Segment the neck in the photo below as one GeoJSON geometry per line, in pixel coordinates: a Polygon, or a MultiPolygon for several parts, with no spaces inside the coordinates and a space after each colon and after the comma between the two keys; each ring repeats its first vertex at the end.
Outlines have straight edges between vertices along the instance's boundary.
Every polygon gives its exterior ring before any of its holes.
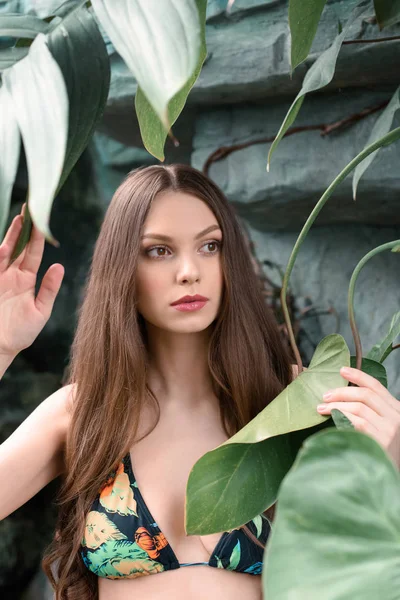
{"type": "Polygon", "coordinates": [[[149,356],[150,356],[147,383],[161,404],[166,404],[170,407],[185,408],[194,408],[215,399],[212,387],[212,379],[208,366],[207,358],[211,329],[193,333],[179,333],[162,330],[147,323],[147,332],[149,356]]]}

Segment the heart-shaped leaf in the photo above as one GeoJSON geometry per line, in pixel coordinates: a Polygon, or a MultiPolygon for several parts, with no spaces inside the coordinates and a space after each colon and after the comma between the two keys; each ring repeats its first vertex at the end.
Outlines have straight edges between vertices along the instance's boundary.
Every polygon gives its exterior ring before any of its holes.
{"type": "Polygon", "coordinates": [[[400,0],[374,0],[374,5],[378,24],[381,31],[384,27],[388,27],[397,23],[400,22],[400,0]]]}
{"type": "Polygon", "coordinates": [[[262,575],[264,597],[279,600],[346,600],[353,599],[374,600],[381,598],[388,600],[398,600],[400,585],[400,476],[398,470],[380,445],[370,437],[357,431],[339,431],[333,428],[309,437],[300,451],[294,465],[283,481],[279,491],[273,529],[266,550],[262,575]]]}
{"type": "MultiPolygon", "coordinates": [[[[385,109],[376,121],[370,133],[366,147],[385,135],[391,128],[396,111],[400,108],[400,86],[396,91],[385,109]]],[[[380,150],[379,148],[365,159],[356,167],[353,178],[353,197],[356,201],[356,194],[359,181],[363,174],[373,161],[380,150]]]]}
{"type": "Polygon", "coordinates": [[[292,71],[302,62],[307,58],[315,36],[323,9],[327,0],[290,0],[289,5],[289,22],[291,37],[291,67],[292,71]]]}
{"type": "Polygon", "coordinates": [[[324,393],[329,389],[348,385],[347,381],[339,373],[341,367],[350,365],[350,354],[345,341],[340,335],[333,334],[323,339],[318,346],[308,369],[304,371],[288,386],[261,412],[234,436],[199,459],[190,472],[186,493],[186,530],[188,534],[204,535],[229,530],[244,524],[273,504],[281,481],[293,462],[293,452],[289,432],[310,428],[326,421],[327,417],[319,414],[316,409],[324,393]]]}
{"type": "Polygon", "coordinates": [[[12,99],[4,84],[0,89],[0,154],[1,158],[0,163],[0,240],[4,239],[3,238],[10,207],[12,190],[16,175],[19,161],[20,151],[20,134],[12,103],[12,99]]]}
{"type": "Polygon", "coordinates": [[[381,342],[373,346],[373,347],[367,355],[367,358],[371,359],[380,363],[383,363],[384,361],[391,352],[393,343],[400,334],[400,311],[393,316],[393,317],[387,334],[381,342]]]}
{"type": "MultiPolygon", "coordinates": [[[[162,123],[139,86],[135,96],[135,108],[138,120],[143,143],[148,152],[157,158],[161,161],[165,160],[164,147],[167,133],[162,123]]],[[[205,27],[207,0],[196,0],[199,13],[201,28],[201,46],[199,60],[196,68],[193,74],[181,90],[171,99],[168,105],[168,112],[169,122],[171,126],[175,123],[185,104],[188,95],[199,75],[207,53],[205,35],[205,27]]]]}
{"type": "Polygon", "coordinates": [[[342,43],[350,27],[353,23],[365,10],[367,4],[366,0],[362,0],[352,12],[341,34],[336,37],[332,45],[322,53],[307,72],[301,89],[291,106],[280,128],[276,137],[271,146],[268,154],[267,171],[269,171],[270,160],[280,141],[295,120],[307,93],[311,92],[326,86],[332,79],[334,75],[337,59],[342,43]]]}
{"type": "MultiPolygon", "coordinates": [[[[387,373],[385,367],[381,363],[371,359],[363,357],[362,360],[361,370],[366,373],[377,379],[383,386],[387,388],[388,383],[387,378],[387,373]]],[[[356,357],[351,355],[350,364],[351,368],[356,368],[356,357]]]]}
{"type": "Polygon", "coordinates": [[[38,33],[47,33],[49,28],[49,24],[37,17],[30,15],[13,14],[7,13],[9,14],[0,14],[0,37],[6,36],[18,38],[27,38],[34,39],[38,33]]]}
{"type": "Polygon", "coordinates": [[[31,216],[35,225],[52,244],[58,245],[48,227],[51,206],[61,175],[65,156],[68,128],[68,96],[64,80],[59,67],[49,51],[44,34],[38,34],[29,49],[28,55],[3,73],[3,83],[12,97],[16,117],[23,141],[27,160],[29,183],[28,203],[31,216]]]}
{"type": "Polygon", "coordinates": [[[201,29],[198,11],[195,0],[166,0],[162,2],[156,0],[92,0],[92,6],[100,22],[118,52],[125,61],[167,132],[170,128],[168,109],[169,101],[179,92],[192,76],[198,64],[201,44],[201,29]]]}

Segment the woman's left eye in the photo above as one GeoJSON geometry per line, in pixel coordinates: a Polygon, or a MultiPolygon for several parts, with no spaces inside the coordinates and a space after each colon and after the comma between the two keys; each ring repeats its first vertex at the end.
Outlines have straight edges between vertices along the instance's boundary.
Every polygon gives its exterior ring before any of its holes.
{"type": "MultiPolygon", "coordinates": [[[[147,255],[151,258],[156,259],[162,259],[166,257],[168,255],[164,254],[160,255],[160,254],[151,256],[149,252],[161,250],[165,252],[170,250],[165,246],[153,246],[145,251],[146,255],[147,255]]],[[[207,242],[202,245],[202,247],[207,246],[211,246],[213,245],[217,247],[213,250],[209,252],[205,252],[205,254],[212,255],[216,254],[219,250],[221,245],[221,242],[217,240],[213,240],[207,242]]]]}

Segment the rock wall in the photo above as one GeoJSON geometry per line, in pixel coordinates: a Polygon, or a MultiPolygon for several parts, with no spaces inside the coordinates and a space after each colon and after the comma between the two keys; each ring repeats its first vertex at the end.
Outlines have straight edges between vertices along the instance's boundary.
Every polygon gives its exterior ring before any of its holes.
{"type": "MultiPolygon", "coordinates": [[[[254,242],[259,260],[265,262],[265,273],[277,285],[299,231],[319,197],[344,166],[361,150],[380,111],[361,119],[355,118],[326,136],[313,126],[336,123],[389,100],[399,83],[400,41],[343,46],[334,79],[325,89],[306,98],[295,125],[307,129],[283,139],[272,159],[270,173],[265,172],[270,143],[260,140],[274,137],[311,64],[333,39],[355,0],[328,1],[309,58],[290,75],[290,40],[287,19],[288,0],[236,0],[230,15],[225,14],[226,0],[209,0],[207,28],[208,56],[202,72],[173,131],[181,145],[175,149],[167,139],[166,162],[185,162],[202,169],[208,157],[221,146],[244,145],[217,162],[210,163],[209,175],[225,191],[254,242]]],[[[33,346],[21,354],[5,376],[0,389],[0,441],[6,437],[42,399],[60,386],[74,329],[81,290],[102,217],[114,191],[129,170],[140,165],[158,163],[143,148],[134,111],[136,83],[110,42],[106,39],[112,67],[112,83],[106,111],[92,142],[54,204],[51,227],[62,246],[57,250],[47,245],[39,280],[50,264],[57,261],[65,265],[66,276],[51,319],[33,346]]],[[[302,328],[300,349],[308,358],[322,337],[337,330],[353,348],[347,314],[347,286],[353,269],[362,256],[375,246],[400,237],[400,174],[399,169],[400,143],[383,149],[360,183],[357,202],[352,201],[351,176],[345,180],[323,210],[302,249],[290,282],[302,328]]],[[[54,528],[54,516],[51,504],[55,489],[47,489],[0,525],[0,586],[0,598],[19,598],[39,563],[40,555],[54,528]],[[40,542],[32,547],[31,536],[39,531],[39,519],[47,525],[39,533],[40,542]],[[9,550],[18,546],[15,556],[9,550]]],[[[399,257],[388,253],[375,258],[361,274],[356,293],[356,315],[365,351],[384,335],[391,318],[400,307],[399,257]]],[[[399,25],[380,32],[373,21],[372,1],[365,14],[352,25],[350,39],[364,39],[399,35],[399,25]]],[[[46,0],[0,0],[0,12],[34,13],[44,17],[62,1],[46,0]]],[[[15,188],[11,216],[18,212],[27,192],[26,170],[22,159],[15,188]]],[[[395,352],[387,361],[390,389],[400,398],[400,354],[395,352]]],[[[25,600],[51,598],[42,577],[38,576],[24,593],[25,600]]]]}

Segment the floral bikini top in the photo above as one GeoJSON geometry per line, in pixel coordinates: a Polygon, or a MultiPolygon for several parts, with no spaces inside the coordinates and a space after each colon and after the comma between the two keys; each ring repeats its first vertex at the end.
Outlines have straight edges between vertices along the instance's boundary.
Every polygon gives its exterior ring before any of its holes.
{"type": "MultiPolygon", "coordinates": [[[[114,476],[109,478],[94,502],[87,516],[85,530],[81,548],[81,556],[87,568],[96,575],[110,579],[129,578],[158,573],[187,566],[203,565],[256,575],[261,575],[262,569],[263,549],[256,544],[240,529],[224,532],[213,551],[208,562],[180,563],[170,545],[149,511],[137,486],[129,452],[120,464],[114,476]]],[[[246,524],[252,533],[265,545],[270,531],[269,521],[263,515],[259,515],[246,524]]]]}

